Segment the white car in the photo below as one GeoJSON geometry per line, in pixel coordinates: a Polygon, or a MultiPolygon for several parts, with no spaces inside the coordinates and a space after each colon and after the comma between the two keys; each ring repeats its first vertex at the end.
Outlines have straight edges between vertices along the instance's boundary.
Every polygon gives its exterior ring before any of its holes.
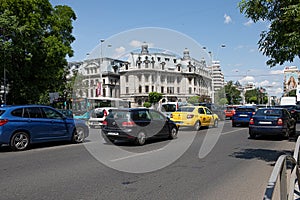
{"type": "Polygon", "coordinates": [[[100,108],[96,108],[91,111],[89,120],[88,121],[88,126],[91,128],[101,128],[103,124],[102,124],[106,117],[109,113],[111,109],[117,109],[113,107],[102,107],[100,108]]]}

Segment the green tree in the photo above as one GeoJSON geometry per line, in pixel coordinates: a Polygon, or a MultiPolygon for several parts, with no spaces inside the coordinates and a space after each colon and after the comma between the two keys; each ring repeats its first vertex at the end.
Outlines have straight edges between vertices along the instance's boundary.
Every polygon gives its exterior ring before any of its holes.
{"type": "Polygon", "coordinates": [[[239,4],[240,12],[244,14],[248,18],[252,19],[255,23],[261,20],[270,22],[270,25],[268,31],[263,31],[260,36],[260,39],[258,43],[260,51],[265,55],[269,57],[267,63],[270,67],[274,67],[277,64],[283,65],[286,61],[290,62],[294,61],[295,57],[299,58],[300,40],[300,0],[242,0],[239,4]]]}
{"type": "Polygon", "coordinates": [[[158,103],[162,98],[164,96],[160,93],[156,92],[150,92],[148,96],[149,102],[154,105],[154,104],[158,103]]]}
{"type": "Polygon", "coordinates": [[[236,87],[233,83],[234,82],[230,81],[225,85],[224,89],[225,87],[225,92],[226,98],[228,102],[228,104],[232,105],[235,104],[239,104],[241,100],[241,93],[236,87]]]}
{"type": "Polygon", "coordinates": [[[200,99],[200,97],[198,96],[191,96],[193,97],[189,97],[187,102],[191,104],[195,104],[194,105],[201,102],[200,99]]]}
{"type": "Polygon", "coordinates": [[[8,94],[8,103],[13,104],[37,103],[43,100],[51,92],[63,92],[66,79],[64,77],[64,70],[67,65],[66,56],[73,57],[73,51],[70,44],[75,40],[72,34],[72,22],[76,19],[76,15],[70,7],[66,6],[59,6],[53,7],[48,0],[1,0],[0,5],[0,43],[1,63],[0,68],[2,72],[6,68],[10,90],[8,94]]]}

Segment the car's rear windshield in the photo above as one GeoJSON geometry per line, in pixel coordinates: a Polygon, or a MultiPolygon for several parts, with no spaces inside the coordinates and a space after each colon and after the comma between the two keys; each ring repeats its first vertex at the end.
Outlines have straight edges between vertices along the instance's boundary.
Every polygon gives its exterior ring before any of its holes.
{"type": "Polygon", "coordinates": [[[192,111],[196,108],[192,107],[181,107],[176,111],[183,112],[194,112],[192,111]]]}
{"type": "Polygon", "coordinates": [[[108,116],[107,117],[107,118],[122,119],[129,119],[130,117],[130,112],[121,110],[111,110],[108,116]]]}
{"type": "Polygon", "coordinates": [[[100,109],[102,110],[98,109],[97,110],[93,110],[91,113],[91,117],[94,118],[103,118],[104,116],[104,110],[100,109]]]}
{"type": "Polygon", "coordinates": [[[227,107],[226,110],[229,111],[237,109],[234,107],[227,107]]]}
{"type": "Polygon", "coordinates": [[[254,112],[255,110],[255,108],[238,108],[237,107],[236,112],[254,112]]]}
{"type": "Polygon", "coordinates": [[[278,109],[259,109],[258,111],[257,109],[256,116],[281,116],[282,110],[278,109]]]}
{"type": "Polygon", "coordinates": [[[165,112],[172,112],[176,111],[176,105],[174,104],[163,104],[162,107],[162,111],[165,112]]]}

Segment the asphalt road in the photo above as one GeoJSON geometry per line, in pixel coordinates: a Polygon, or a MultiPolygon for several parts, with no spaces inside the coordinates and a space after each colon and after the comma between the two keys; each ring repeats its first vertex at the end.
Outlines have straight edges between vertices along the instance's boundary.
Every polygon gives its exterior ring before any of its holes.
{"type": "Polygon", "coordinates": [[[294,141],[283,140],[279,138],[263,137],[256,140],[248,139],[248,129],[244,127],[231,127],[230,121],[227,120],[223,127],[220,123],[220,128],[203,129],[197,132],[185,129],[181,129],[176,140],[151,140],[144,146],[137,146],[124,142],[119,142],[115,145],[104,143],[100,136],[99,130],[91,129],[91,135],[84,144],[53,143],[40,145],[34,145],[31,149],[21,152],[11,152],[8,147],[0,148],[0,200],[19,199],[61,199],[66,200],[126,199],[130,200],[137,199],[203,199],[208,200],[221,199],[225,200],[244,199],[262,199],[270,175],[277,158],[282,154],[292,154],[295,145],[294,141]]]}

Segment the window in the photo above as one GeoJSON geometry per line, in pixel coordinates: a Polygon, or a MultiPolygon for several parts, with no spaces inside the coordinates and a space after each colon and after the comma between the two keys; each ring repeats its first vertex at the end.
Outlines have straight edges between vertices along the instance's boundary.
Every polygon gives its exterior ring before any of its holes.
{"type": "Polygon", "coordinates": [[[62,119],[62,115],[58,112],[54,110],[47,108],[42,108],[42,109],[44,112],[46,117],[50,119],[62,119]]]}
{"type": "Polygon", "coordinates": [[[128,82],[129,78],[128,76],[125,76],[125,81],[128,82]]]}
{"type": "Polygon", "coordinates": [[[206,114],[211,115],[212,113],[209,109],[205,108],[206,114]]]}
{"type": "Polygon", "coordinates": [[[162,85],[161,89],[161,93],[164,93],[164,87],[162,85]]]}
{"type": "Polygon", "coordinates": [[[149,86],[145,86],[145,92],[148,93],[149,91],[149,86]]]}
{"type": "Polygon", "coordinates": [[[150,110],[150,114],[152,119],[155,120],[164,120],[164,117],[160,114],[157,112],[153,110],[150,110]]]}
{"type": "Polygon", "coordinates": [[[205,113],[203,108],[199,108],[198,111],[199,114],[205,114],[205,113]]]}
{"type": "Polygon", "coordinates": [[[126,87],[126,94],[130,93],[129,92],[129,87],[126,87]]]}
{"type": "Polygon", "coordinates": [[[18,108],[20,109],[13,110],[11,113],[13,116],[19,117],[23,117],[23,108],[18,108]]]}
{"type": "Polygon", "coordinates": [[[30,115],[28,116],[31,118],[43,118],[42,112],[41,112],[40,108],[36,107],[31,107],[29,108],[25,108],[25,110],[24,115],[25,113],[30,115]]]}

